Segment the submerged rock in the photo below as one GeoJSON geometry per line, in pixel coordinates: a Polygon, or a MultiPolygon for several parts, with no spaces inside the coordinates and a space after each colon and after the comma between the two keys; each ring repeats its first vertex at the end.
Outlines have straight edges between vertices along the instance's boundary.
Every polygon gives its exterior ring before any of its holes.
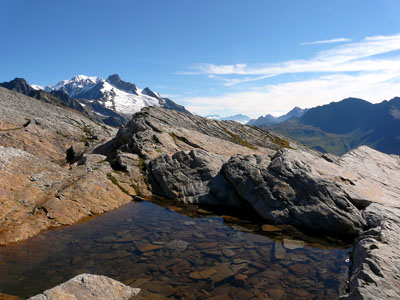
{"type": "Polygon", "coordinates": [[[73,278],[68,281],[27,300],[104,300],[127,300],[139,294],[140,290],[141,289],[128,287],[121,283],[105,276],[85,274],[81,274],[73,278]]]}
{"type": "Polygon", "coordinates": [[[0,300],[23,300],[25,299],[15,296],[6,294],[0,293],[0,300]]]}

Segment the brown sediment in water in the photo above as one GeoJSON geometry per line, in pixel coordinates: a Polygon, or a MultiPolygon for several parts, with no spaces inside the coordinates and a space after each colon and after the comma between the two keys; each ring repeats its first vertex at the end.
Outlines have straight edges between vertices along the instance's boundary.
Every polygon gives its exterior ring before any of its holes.
{"type": "MultiPolygon", "coordinates": [[[[208,299],[216,296],[231,299],[250,299],[255,296],[273,299],[336,299],[345,290],[348,271],[347,261],[349,249],[342,246],[313,244],[294,240],[283,233],[270,237],[253,232],[245,232],[226,225],[222,217],[198,214],[200,218],[193,218],[184,215],[182,211],[177,212],[146,201],[138,203],[132,202],[113,211],[91,219],[86,222],[54,230],[44,232],[29,240],[7,247],[0,247],[0,292],[25,297],[31,296],[67,280],[75,275],[82,273],[102,274],[123,282],[129,285],[142,288],[145,292],[159,294],[172,299],[208,299]]],[[[241,226],[246,228],[246,221],[241,226]]],[[[250,231],[253,226],[247,226],[250,231]]]]}

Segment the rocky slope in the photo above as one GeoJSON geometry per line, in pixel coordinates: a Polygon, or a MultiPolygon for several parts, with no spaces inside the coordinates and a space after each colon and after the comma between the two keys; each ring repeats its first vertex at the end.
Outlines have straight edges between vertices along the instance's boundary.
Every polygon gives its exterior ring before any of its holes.
{"type": "Polygon", "coordinates": [[[157,195],[183,202],[235,207],[257,214],[270,223],[289,224],[326,234],[357,237],[353,257],[353,266],[349,292],[343,299],[377,299],[398,298],[400,294],[398,262],[399,258],[399,233],[400,157],[395,155],[387,155],[367,147],[360,147],[341,157],[317,152],[273,133],[255,127],[245,126],[233,121],[217,121],[157,107],[147,107],[136,113],[126,125],[120,128],[115,138],[113,129],[87,119],[84,115],[58,107],[0,88],[0,144],[0,201],[3,209],[0,214],[0,243],[5,244],[24,239],[46,228],[73,223],[87,216],[109,210],[131,200],[132,195],[157,195]],[[71,163],[66,163],[66,149],[71,163]]]}
{"type": "MultiPolygon", "coordinates": [[[[128,190],[123,191],[110,180],[116,175],[105,160],[105,156],[85,154],[97,145],[107,142],[115,133],[115,129],[92,121],[78,112],[55,106],[0,87],[0,202],[2,209],[0,213],[0,245],[20,241],[51,227],[70,224],[88,216],[105,212],[131,200],[128,190]],[[69,166],[66,158],[80,163],[69,166]]],[[[130,193],[134,195],[134,189],[130,188],[130,193]]]]}
{"type": "Polygon", "coordinates": [[[98,150],[109,152],[112,148],[117,159],[124,153],[134,153],[145,159],[148,177],[154,193],[170,198],[192,203],[201,203],[244,207],[253,209],[268,221],[275,223],[287,223],[312,229],[339,234],[358,234],[368,225],[360,213],[371,202],[396,203],[400,184],[388,174],[400,171],[398,158],[381,154],[369,148],[360,148],[340,158],[328,155],[323,155],[263,130],[228,121],[220,122],[157,108],[146,108],[134,116],[128,124],[120,129],[115,139],[104,149],[98,150]]]}

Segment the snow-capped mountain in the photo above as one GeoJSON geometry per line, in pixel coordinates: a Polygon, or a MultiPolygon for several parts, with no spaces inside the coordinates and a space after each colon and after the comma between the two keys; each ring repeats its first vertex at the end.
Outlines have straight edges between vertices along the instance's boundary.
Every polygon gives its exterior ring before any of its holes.
{"type": "Polygon", "coordinates": [[[105,79],[98,77],[79,75],[69,80],[64,80],[53,85],[43,87],[35,86],[35,88],[43,88],[46,92],[63,91],[70,97],[79,100],[83,106],[90,105],[96,114],[104,115],[106,109],[111,110],[123,116],[127,117],[139,111],[144,107],[149,106],[155,106],[182,111],[189,113],[184,107],[177,104],[167,98],[162,98],[158,93],[151,91],[148,87],[142,90],[132,83],[123,81],[116,73],[105,79]]]}
{"type": "Polygon", "coordinates": [[[206,118],[216,120],[229,120],[236,121],[240,123],[245,124],[250,120],[250,117],[247,116],[242,114],[239,114],[226,117],[221,117],[220,115],[216,114],[211,114],[213,115],[209,115],[205,116],[206,118]]]}

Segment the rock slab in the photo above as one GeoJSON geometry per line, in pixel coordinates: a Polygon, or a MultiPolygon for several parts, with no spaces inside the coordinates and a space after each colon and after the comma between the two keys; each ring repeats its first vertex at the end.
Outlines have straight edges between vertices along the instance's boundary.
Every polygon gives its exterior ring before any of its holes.
{"type": "Polygon", "coordinates": [[[136,288],[131,288],[117,281],[107,277],[99,275],[82,274],[73,278],[66,282],[44,292],[43,293],[30,298],[27,300],[127,300],[139,294],[140,289],[136,288]]]}

